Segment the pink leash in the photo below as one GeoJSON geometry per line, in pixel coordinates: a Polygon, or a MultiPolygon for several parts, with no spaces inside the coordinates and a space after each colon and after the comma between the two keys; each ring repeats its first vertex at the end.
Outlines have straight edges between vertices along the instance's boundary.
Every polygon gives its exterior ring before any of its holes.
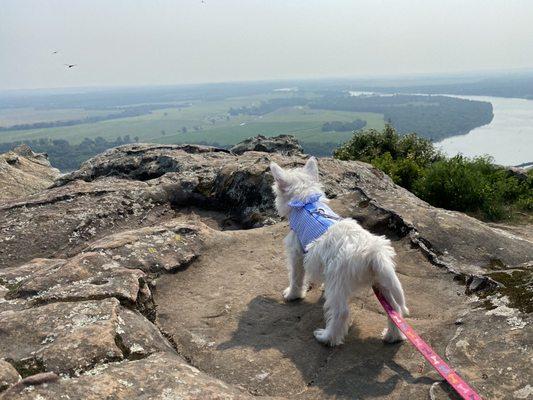
{"type": "Polygon", "coordinates": [[[425,341],[421,339],[419,335],[414,330],[392,307],[379,291],[373,287],[375,294],[391,320],[415,347],[437,371],[455,390],[464,400],[482,400],[480,396],[451,368],[445,363],[425,341]]]}

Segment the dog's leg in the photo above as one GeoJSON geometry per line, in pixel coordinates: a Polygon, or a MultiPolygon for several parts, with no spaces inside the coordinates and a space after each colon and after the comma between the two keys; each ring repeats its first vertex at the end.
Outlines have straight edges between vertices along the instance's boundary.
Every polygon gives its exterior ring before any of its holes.
{"type": "MultiPolygon", "coordinates": [[[[393,343],[405,340],[406,338],[405,336],[393,322],[387,317],[388,326],[384,329],[382,333],[383,341],[389,343],[393,343]]],[[[379,290],[387,300],[394,310],[402,316],[404,315],[402,308],[398,303],[393,295],[394,291],[390,289],[388,284],[381,284],[377,286],[379,290]]],[[[391,280],[396,284],[401,285],[396,275],[392,271],[391,280]]],[[[404,309],[407,310],[407,309],[404,305],[404,309]]]]}
{"type": "Polygon", "coordinates": [[[303,253],[298,239],[295,233],[292,230],[286,237],[284,241],[288,260],[289,278],[289,286],[283,291],[283,296],[286,301],[291,301],[305,297],[306,289],[304,282],[305,274],[303,263],[303,253]]]}
{"type": "MultiPolygon", "coordinates": [[[[394,310],[402,316],[409,313],[405,303],[402,286],[393,269],[389,268],[388,270],[383,270],[379,279],[378,288],[383,295],[387,300],[394,310]],[[404,303],[403,304],[399,304],[398,300],[404,303]]],[[[385,342],[389,343],[393,343],[405,340],[405,336],[392,321],[388,317],[388,326],[383,331],[382,335],[385,342]]]]}
{"type": "MultiPolygon", "coordinates": [[[[394,251],[389,245],[375,248],[372,261],[372,268],[374,272],[374,283],[382,294],[387,300],[394,310],[400,314],[400,316],[407,315],[409,311],[405,303],[405,297],[402,286],[396,274],[393,257],[394,251]]],[[[385,342],[392,343],[405,340],[405,336],[392,321],[388,318],[388,326],[384,330],[382,335],[385,342]]]]}
{"type": "Polygon", "coordinates": [[[348,301],[350,297],[350,282],[343,272],[346,268],[342,269],[333,265],[326,268],[333,273],[326,277],[325,288],[325,301],[324,305],[326,322],[326,329],[315,329],[314,336],[320,342],[335,346],[343,343],[344,338],[348,331],[350,322],[349,317],[349,305],[348,301]]]}
{"type": "MultiPolygon", "coordinates": [[[[388,326],[383,330],[382,334],[384,342],[390,343],[394,343],[405,340],[406,338],[405,336],[393,322],[387,317],[388,326]]],[[[391,292],[387,289],[379,289],[383,295],[391,305],[395,311],[396,311],[402,316],[404,315],[401,308],[396,301],[391,292]]]]}

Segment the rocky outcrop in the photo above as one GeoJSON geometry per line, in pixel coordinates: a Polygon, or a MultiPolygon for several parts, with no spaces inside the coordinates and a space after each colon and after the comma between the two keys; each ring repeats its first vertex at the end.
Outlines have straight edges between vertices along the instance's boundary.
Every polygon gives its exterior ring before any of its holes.
{"type": "Polygon", "coordinates": [[[96,369],[71,379],[51,379],[39,384],[26,383],[23,381],[7,391],[1,398],[5,400],[18,399],[59,399],[66,395],[71,399],[97,400],[111,398],[119,400],[140,399],[210,399],[241,400],[253,398],[242,391],[229,387],[221,381],[214,379],[176,357],[167,354],[159,353],[140,360],[123,363],[118,362],[105,364],[96,369]]]}
{"type": "MultiPolygon", "coordinates": [[[[64,394],[72,398],[247,398],[251,395],[303,398],[397,398],[426,399],[430,390],[434,398],[448,398],[449,389],[439,382],[439,377],[408,344],[386,346],[378,339],[386,318],[370,292],[360,294],[350,306],[354,320],[345,345],[332,350],[315,343],[311,330],[323,324],[319,289],[311,291],[304,302],[283,304],[280,294],[287,282],[281,243],[288,226],[274,214],[269,165],[271,159],[286,167],[303,165],[307,156],[247,151],[240,155],[206,146],[133,144],[112,149],[84,163],[80,169],[58,179],[54,187],[21,199],[0,202],[0,392],[0,398],[57,398],[64,394]]],[[[518,398],[528,391],[531,330],[531,277],[533,245],[528,239],[458,213],[434,208],[393,183],[387,176],[366,163],[319,159],[321,178],[337,213],[358,219],[369,230],[390,237],[398,254],[398,269],[410,304],[412,325],[487,398],[518,398]]]]}
{"type": "Polygon", "coordinates": [[[528,177],[528,170],[525,168],[515,167],[511,166],[509,167],[503,167],[506,171],[508,175],[516,178],[519,182],[527,181],[528,177]]]}
{"type": "Polygon", "coordinates": [[[109,298],[99,301],[86,300],[71,302],[57,302],[39,307],[31,307],[15,311],[6,311],[0,314],[0,321],[2,325],[2,337],[0,349],[5,359],[12,364],[23,377],[43,372],[52,372],[69,376],[74,376],[84,371],[92,369],[96,364],[122,360],[131,357],[141,357],[157,352],[173,350],[157,329],[140,315],[122,307],[117,299],[109,298]]]}
{"type": "MultiPolygon", "coordinates": [[[[202,146],[187,146],[127,145],[112,150],[87,162],[77,171],[61,178],[57,185],[64,185],[81,179],[88,182],[110,176],[134,178],[149,166],[153,179],[146,181],[154,198],[170,202],[174,208],[193,205],[228,213],[245,227],[261,226],[266,222],[272,222],[275,217],[271,189],[272,179],[267,169],[271,159],[286,167],[302,165],[306,158],[305,154],[286,157],[276,154],[268,155],[260,152],[250,151],[238,156],[202,146]],[[165,163],[153,162],[163,154],[165,163]]],[[[393,183],[385,174],[368,164],[360,162],[348,162],[324,158],[319,161],[320,173],[329,197],[347,199],[342,203],[351,206],[347,213],[374,230],[410,236],[415,244],[421,247],[433,261],[459,273],[481,273],[495,264],[514,266],[531,260],[531,242],[491,227],[464,214],[432,207],[409,192],[393,183]]]]}
{"type": "Polygon", "coordinates": [[[200,222],[193,223],[177,218],[157,226],[132,230],[125,230],[88,243],[81,251],[71,258],[37,258],[17,266],[3,266],[0,270],[0,282],[3,288],[0,304],[0,353],[5,360],[0,365],[1,390],[11,387],[0,398],[36,398],[40,395],[53,398],[66,390],[71,398],[101,398],[121,388],[125,391],[122,398],[154,398],[158,396],[201,396],[196,398],[249,398],[241,390],[233,389],[199,372],[176,353],[173,343],[154,324],[156,308],[152,295],[156,278],[161,273],[171,273],[187,267],[199,254],[205,240],[216,233],[200,222]],[[118,387],[110,386],[109,382],[122,378],[128,383],[118,387]],[[148,369],[157,375],[158,379],[146,375],[148,369]],[[143,360],[140,364],[133,360],[143,360]]]}
{"type": "Polygon", "coordinates": [[[57,169],[52,168],[45,154],[34,153],[27,145],[20,145],[11,151],[0,155],[0,201],[29,195],[49,187],[60,174],[57,169]]]}
{"type": "Polygon", "coordinates": [[[303,149],[294,137],[289,135],[281,135],[274,137],[267,137],[259,134],[258,136],[249,138],[237,144],[230,149],[231,152],[235,154],[240,155],[248,151],[256,151],[270,153],[277,153],[283,155],[290,156],[303,153],[303,149]]]}

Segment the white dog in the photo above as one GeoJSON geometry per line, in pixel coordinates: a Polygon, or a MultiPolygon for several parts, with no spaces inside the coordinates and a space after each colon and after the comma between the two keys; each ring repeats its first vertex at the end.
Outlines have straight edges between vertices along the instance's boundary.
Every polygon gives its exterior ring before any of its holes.
{"type": "MultiPolygon", "coordinates": [[[[289,218],[291,230],[284,240],[288,259],[290,285],[283,293],[285,300],[289,301],[305,297],[309,283],[324,283],[326,329],[316,329],[314,335],[318,341],[334,346],[342,344],[349,327],[349,301],[352,294],[362,288],[372,285],[376,286],[397,312],[403,315],[408,314],[402,287],[396,275],[394,261],[395,252],[388,239],[383,236],[378,237],[368,232],[352,219],[341,219],[325,204],[327,200],[319,180],[317,160],[312,156],[303,168],[284,170],[276,162],[271,163],[270,168],[275,180],[273,187],[276,198],[276,207],[280,216],[289,218]]],[[[383,340],[389,342],[404,341],[405,337],[389,319],[388,327],[383,331],[383,340]]]]}

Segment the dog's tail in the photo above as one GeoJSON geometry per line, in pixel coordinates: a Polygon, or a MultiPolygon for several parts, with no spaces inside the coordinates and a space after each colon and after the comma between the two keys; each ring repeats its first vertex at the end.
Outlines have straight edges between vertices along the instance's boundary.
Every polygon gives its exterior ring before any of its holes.
{"type": "Polygon", "coordinates": [[[403,288],[396,274],[394,260],[395,252],[388,239],[382,237],[378,241],[371,246],[367,251],[371,268],[374,274],[374,282],[373,282],[396,310],[404,315],[408,315],[409,311],[406,304],[403,288]]]}

